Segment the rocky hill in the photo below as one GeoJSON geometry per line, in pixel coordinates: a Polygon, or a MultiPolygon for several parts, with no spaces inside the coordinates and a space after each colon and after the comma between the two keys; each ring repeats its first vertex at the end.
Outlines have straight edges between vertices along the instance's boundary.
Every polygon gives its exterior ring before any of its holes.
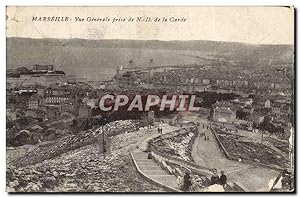
{"type": "MultiPolygon", "coordinates": [[[[138,121],[128,120],[122,120],[109,123],[99,129],[86,131],[81,132],[75,135],[70,135],[51,143],[30,150],[26,152],[22,151],[20,156],[7,165],[7,191],[10,192],[133,192],[162,191],[164,190],[146,181],[136,170],[130,156],[130,151],[136,148],[138,144],[150,133],[147,129],[152,126],[143,126],[139,125],[138,121]],[[101,136],[103,130],[110,138],[110,152],[103,155],[102,149],[101,136]]],[[[8,151],[8,156],[13,151],[8,151]]]]}

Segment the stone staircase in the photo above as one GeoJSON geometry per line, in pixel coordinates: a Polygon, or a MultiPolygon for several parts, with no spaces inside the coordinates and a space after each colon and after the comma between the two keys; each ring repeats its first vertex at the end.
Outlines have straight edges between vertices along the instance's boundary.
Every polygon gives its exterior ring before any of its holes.
{"type": "Polygon", "coordinates": [[[161,185],[169,190],[177,192],[180,192],[179,188],[177,184],[177,180],[176,176],[172,175],[171,175],[165,171],[156,163],[151,159],[147,159],[147,155],[148,156],[146,152],[136,151],[132,153],[132,157],[134,161],[135,165],[139,172],[149,179],[156,183],[161,185]]]}

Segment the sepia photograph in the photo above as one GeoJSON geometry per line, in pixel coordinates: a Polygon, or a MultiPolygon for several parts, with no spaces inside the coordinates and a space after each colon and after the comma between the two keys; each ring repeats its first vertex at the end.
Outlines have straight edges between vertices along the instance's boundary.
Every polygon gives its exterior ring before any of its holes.
{"type": "Polygon", "coordinates": [[[6,189],[7,193],[63,193],[67,192],[126,193],[247,193],[251,192],[280,193],[295,193],[295,112],[295,8],[291,6],[6,6],[6,189]]]}

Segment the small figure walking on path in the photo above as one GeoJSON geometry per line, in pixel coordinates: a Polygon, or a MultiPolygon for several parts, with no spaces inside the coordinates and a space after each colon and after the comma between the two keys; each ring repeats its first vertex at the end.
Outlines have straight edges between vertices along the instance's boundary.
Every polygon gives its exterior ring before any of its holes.
{"type": "Polygon", "coordinates": [[[213,174],[211,177],[211,185],[218,184],[219,180],[219,176],[217,174],[217,169],[214,169],[212,170],[213,174]]]}
{"type": "Polygon", "coordinates": [[[152,156],[150,151],[148,151],[148,154],[147,159],[152,159],[152,156]]]}
{"type": "Polygon", "coordinates": [[[227,178],[224,171],[221,171],[221,175],[219,179],[219,184],[223,186],[224,188],[226,186],[227,182],[227,178]]]}
{"type": "Polygon", "coordinates": [[[160,135],[161,140],[162,138],[162,128],[160,127],[158,127],[158,132],[160,135]]]}

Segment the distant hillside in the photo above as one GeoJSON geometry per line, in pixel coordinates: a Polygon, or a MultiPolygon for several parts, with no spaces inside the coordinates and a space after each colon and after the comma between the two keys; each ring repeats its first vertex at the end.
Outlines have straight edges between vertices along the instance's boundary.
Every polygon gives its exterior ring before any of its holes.
{"type": "Polygon", "coordinates": [[[294,50],[293,46],[287,45],[252,45],[240,43],[221,42],[213,41],[163,41],[151,40],[147,41],[141,40],[95,40],[73,39],[40,39],[18,38],[7,38],[7,69],[9,69],[26,66],[29,67],[34,64],[53,64],[57,66],[57,69],[64,70],[68,74],[74,74],[96,80],[102,80],[106,78],[110,78],[114,72],[116,67],[123,66],[141,67],[165,65],[186,64],[204,64],[215,58],[221,58],[232,61],[236,66],[249,67],[254,67],[265,66],[266,63],[281,63],[293,63],[293,56],[294,50]],[[129,64],[129,59],[133,59],[133,63],[129,64]],[[152,62],[148,61],[153,58],[152,62]]]}

